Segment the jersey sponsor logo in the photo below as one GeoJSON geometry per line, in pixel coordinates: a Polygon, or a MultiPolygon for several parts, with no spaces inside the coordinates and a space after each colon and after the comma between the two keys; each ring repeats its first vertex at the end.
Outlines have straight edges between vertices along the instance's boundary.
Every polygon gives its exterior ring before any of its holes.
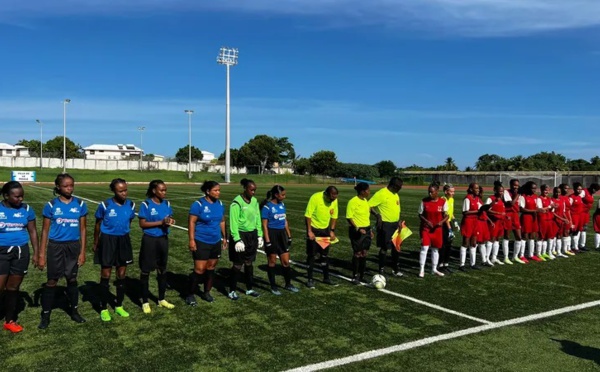
{"type": "Polygon", "coordinates": [[[69,211],[72,213],[79,213],[79,209],[75,207],[71,208],[69,211]]]}
{"type": "Polygon", "coordinates": [[[13,214],[13,217],[16,218],[21,218],[25,216],[20,212],[17,212],[13,214]]]}
{"type": "Polygon", "coordinates": [[[66,224],[70,224],[71,227],[75,227],[78,226],[79,220],[77,219],[59,218],[56,221],[56,223],[61,225],[66,226],[66,224]]]}
{"type": "Polygon", "coordinates": [[[63,213],[62,211],[58,206],[55,210],[54,215],[62,215],[63,213]]]}
{"type": "Polygon", "coordinates": [[[275,220],[285,220],[286,218],[286,214],[284,213],[280,214],[274,214],[273,217],[275,220]]]}
{"type": "Polygon", "coordinates": [[[158,215],[158,211],[154,208],[151,208],[150,214],[153,216],[156,215],[158,215]]]}
{"type": "Polygon", "coordinates": [[[20,223],[10,223],[0,222],[0,229],[6,231],[4,232],[19,231],[23,230],[24,226],[24,224],[20,223]]]}
{"type": "Polygon", "coordinates": [[[4,212],[0,212],[0,219],[7,219],[7,217],[4,212]]]}
{"type": "Polygon", "coordinates": [[[108,215],[110,217],[116,217],[117,215],[116,211],[115,210],[111,208],[111,209],[108,215]]]}

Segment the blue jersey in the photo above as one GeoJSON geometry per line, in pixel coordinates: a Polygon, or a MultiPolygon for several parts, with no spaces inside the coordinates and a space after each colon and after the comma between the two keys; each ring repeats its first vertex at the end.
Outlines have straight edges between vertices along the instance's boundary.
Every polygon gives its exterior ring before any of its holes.
{"type": "Polygon", "coordinates": [[[99,204],[99,206],[95,214],[95,218],[102,221],[100,227],[100,232],[104,234],[120,236],[127,235],[130,231],[130,223],[135,217],[135,204],[132,200],[127,200],[121,205],[115,202],[113,198],[111,198],[99,204]]]}
{"type": "MultiPolygon", "coordinates": [[[[164,220],[168,216],[172,216],[173,214],[172,208],[169,201],[164,200],[159,204],[157,204],[150,198],[141,203],[138,216],[140,219],[144,219],[148,222],[156,222],[164,220]]],[[[168,226],[157,226],[159,227],[145,228],[143,230],[144,234],[151,236],[158,237],[169,235],[169,230],[168,226]]]]}
{"type": "Polygon", "coordinates": [[[43,216],[51,221],[48,239],[60,242],[76,241],[80,241],[80,218],[87,216],[88,212],[87,206],[83,201],[73,197],[67,205],[57,197],[46,204],[42,212],[43,216]]]}
{"type": "Polygon", "coordinates": [[[223,219],[225,209],[220,199],[213,203],[211,203],[204,198],[201,198],[193,203],[190,208],[189,214],[197,217],[194,238],[204,243],[211,244],[218,243],[221,239],[221,231],[220,224],[223,219]]]}
{"type": "Polygon", "coordinates": [[[261,211],[261,218],[269,220],[267,225],[269,229],[285,229],[286,219],[286,208],[284,203],[282,202],[276,204],[269,201],[263,207],[261,211]]]}
{"type": "Polygon", "coordinates": [[[28,221],[34,221],[36,218],[34,210],[28,204],[23,204],[18,208],[12,208],[4,206],[4,203],[0,203],[0,246],[22,246],[28,243],[30,239],[27,228],[28,221]]]}

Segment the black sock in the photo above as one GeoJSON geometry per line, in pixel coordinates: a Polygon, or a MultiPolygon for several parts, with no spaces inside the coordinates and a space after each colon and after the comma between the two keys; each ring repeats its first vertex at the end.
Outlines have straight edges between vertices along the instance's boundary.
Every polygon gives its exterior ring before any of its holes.
{"type": "Polygon", "coordinates": [[[365,272],[366,268],[366,265],[367,257],[365,256],[358,258],[358,268],[359,278],[362,280],[364,277],[365,272]]]}
{"type": "Polygon", "coordinates": [[[269,282],[272,288],[276,286],[275,277],[275,267],[267,266],[267,271],[269,282]]]}
{"type": "Polygon", "coordinates": [[[314,255],[309,255],[311,256],[307,256],[307,260],[308,266],[307,272],[308,280],[312,280],[313,278],[313,273],[314,269],[315,259],[314,255]]]}
{"type": "Polygon", "coordinates": [[[195,294],[196,291],[199,283],[201,279],[201,275],[193,271],[190,276],[190,283],[189,294],[190,296],[195,294]]]}
{"type": "Polygon", "coordinates": [[[356,278],[359,270],[359,258],[355,256],[353,256],[352,259],[352,266],[353,278],[356,278]]]}
{"type": "Polygon", "coordinates": [[[68,281],[66,291],[69,302],[71,304],[71,308],[73,311],[77,311],[79,298],[78,284],[76,280],[68,281]]]}
{"type": "Polygon", "coordinates": [[[323,256],[323,261],[325,264],[323,268],[323,276],[325,280],[329,279],[329,260],[328,256],[323,256]]]}
{"type": "Polygon", "coordinates": [[[16,312],[18,297],[18,291],[12,290],[6,290],[4,298],[5,304],[5,318],[6,322],[16,321],[16,312]]]}
{"type": "Polygon", "coordinates": [[[109,300],[110,295],[109,288],[109,278],[101,278],[100,281],[100,301],[101,309],[103,310],[107,309],[107,307],[109,300]]]}
{"type": "Polygon", "coordinates": [[[239,280],[241,272],[241,268],[234,265],[232,268],[231,281],[230,283],[231,289],[230,289],[232,292],[237,290],[237,283],[239,280]]]}
{"type": "Polygon", "coordinates": [[[126,290],[125,285],[125,280],[123,279],[117,279],[115,283],[116,289],[116,304],[117,308],[122,306],[125,295],[126,290]]]}
{"type": "Polygon", "coordinates": [[[204,291],[205,293],[209,293],[211,290],[213,286],[214,274],[214,269],[212,270],[206,270],[205,274],[204,275],[204,291]]]}
{"type": "Polygon", "coordinates": [[[41,299],[41,304],[43,313],[49,313],[52,311],[55,295],[56,287],[51,287],[47,285],[44,288],[41,299]]]}
{"type": "Polygon", "coordinates": [[[158,300],[164,300],[165,298],[166,291],[167,285],[167,277],[166,272],[162,271],[157,272],[158,292],[158,300]]]}
{"type": "Polygon", "coordinates": [[[380,250],[379,255],[379,270],[380,270],[384,269],[386,262],[386,251],[384,250],[380,250]]]}
{"type": "Polygon", "coordinates": [[[291,267],[289,266],[285,267],[285,266],[281,269],[283,270],[283,274],[285,281],[286,286],[290,286],[291,284],[291,267]]]}
{"type": "Polygon", "coordinates": [[[148,303],[149,291],[149,273],[142,273],[140,274],[140,278],[142,289],[142,294],[141,292],[142,298],[142,303],[148,303]]]}
{"type": "Polygon", "coordinates": [[[246,283],[247,290],[252,290],[253,288],[254,281],[253,276],[253,265],[251,264],[249,265],[245,265],[244,270],[245,275],[246,283]]]}
{"type": "Polygon", "coordinates": [[[391,257],[392,255],[392,266],[394,271],[399,271],[400,265],[399,260],[400,262],[400,257],[399,252],[394,249],[392,251],[391,257]]]}

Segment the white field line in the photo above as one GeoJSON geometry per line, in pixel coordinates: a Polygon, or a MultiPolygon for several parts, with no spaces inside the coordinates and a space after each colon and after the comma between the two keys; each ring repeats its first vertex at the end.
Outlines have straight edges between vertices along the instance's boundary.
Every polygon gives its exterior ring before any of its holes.
{"type": "Polygon", "coordinates": [[[526,316],[489,324],[483,325],[441,335],[430,337],[393,346],[369,351],[342,358],[334,359],[327,361],[308,365],[288,370],[288,372],[300,372],[317,371],[375,358],[394,353],[409,350],[443,341],[462,337],[504,327],[511,326],[552,317],[558,315],[593,307],[600,306],[600,300],[590,302],[526,316]]]}
{"type": "MultiPolygon", "coordinates": [[[[386,289],[382,289],[381,292],[413,302],[425,306],[444,312],[471,320],[483,324],[495,324],[487,320],[475,317],[428,302],[420,300],[416,298],[397,293],[386,289]]],[[[330,273],[331,276],[350,282],[351,282],[351,279],[342,275],[330,273]]],[[[290,263],[300,267],[307,268],[308,266],[304,264],[290,260],[290,263]]],[[[99,204],[100,202],[79,196],[76,197],[95,204],[99,204]]],[[[171,225],[171,227],[184,231],[188,231],[188,228],[176,225],[171,225]]],[[[315,271],[323,272],[316,267],[315,266],[315,271]]],[[[265,251],[259,250],[259,252],[266,255],[265,251]]],[[[361,283],[361,285],[367,285],[369,284],[361,283]]]]}

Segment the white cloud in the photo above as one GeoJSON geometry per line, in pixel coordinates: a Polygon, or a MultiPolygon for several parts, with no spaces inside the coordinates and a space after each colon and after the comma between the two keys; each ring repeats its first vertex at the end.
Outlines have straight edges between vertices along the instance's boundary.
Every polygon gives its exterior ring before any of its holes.
{"type": "Polygon", "coordinates": [[[11,0],[0,0],[0,22],[16,24],[22,24],[24,19],[73,15],[136,16],[146,13],[166,12],[221,11],[255,14],[260,16],[269,15],[296,16],[322,26],[350,27],[355,26],[377,26],[392,29],[412,29],[435,34],[471,36],[496,36],[526,34],[545,31],[600,26],[600,1],[596,0],[367,0],[229,0],[225,1],[207,0],[65,0],[56,3],[43,0],[17,1],[11,0]]]}

